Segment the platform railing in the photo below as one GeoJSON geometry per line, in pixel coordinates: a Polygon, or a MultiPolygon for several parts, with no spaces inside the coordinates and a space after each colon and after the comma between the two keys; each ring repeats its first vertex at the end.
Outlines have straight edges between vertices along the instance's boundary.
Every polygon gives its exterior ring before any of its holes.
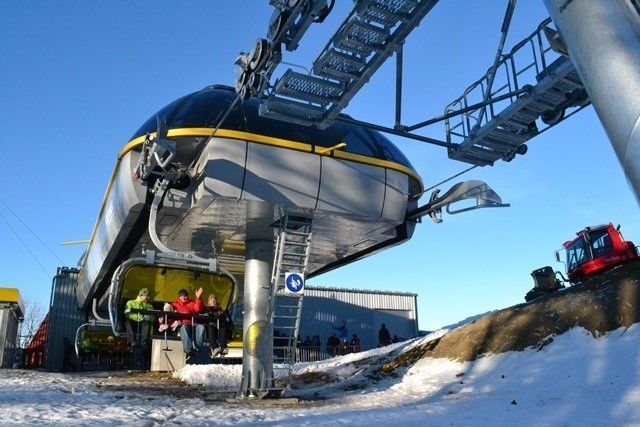
{"type": "Polygon", "coordinates": [[[513,47],[509,53],[505,55],[498,61],[492,87],[488,87],[493,70],[489,69],[485,75],[465,89],[462,95],[445,107],[445,114],[455,113],[460,110],[471,109],[466,112],[452,118],[445,120],[447,142],[453,143],[465,140],[489,121],[494,119],[499,112],[512,103],[520,96],[519,90],[536,83],[538,76],[543,75],[548,65],[560,56],[552,48],[544,34],[545,29],[551,22],[551,18],[546,18],[531,35],[513,47]],[[507,98],[497,102],[491,101],[504,95],[507,98]],[[487,89],[490,95],[486,98],[487,89]]]}

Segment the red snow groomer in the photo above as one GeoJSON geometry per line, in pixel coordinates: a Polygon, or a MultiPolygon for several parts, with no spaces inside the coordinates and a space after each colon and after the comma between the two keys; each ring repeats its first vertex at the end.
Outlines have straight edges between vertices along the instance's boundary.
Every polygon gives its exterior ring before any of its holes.
{"type": "Polygon", "coordinates": [[[588,227],[576,233],[577,237],[563,244],[563,250],[556,251],[556,261],[565,263],[568,280],[571,284],[579,283],[586,279],[620,265],[639,259],[638,249],[633,242],[625,240],[620,232],[620,224],[616,227],[611,223],[603,225],[588,227]],[[565,259],[561,260],[561,252],[565,252],[565,259]]]}
{"type": "Polygon", "coordinates": [[[567,279],[559,272],[554,273],[552,268],[547,266],[533,271],[532,276],[536,286],[525,296],[525,300],[529,301],[540,296],[545,295],[563,288],[562,281],[568,282],[573,285],[620,265],[640,259],[637,248],[633,242],[625,240],[620,231],[620,224],[616,228],[611,222],[610,224],[587,227],[576,233],[577,237],[564,243],[562,249],[555,252],[556,261],[565,263],[567,279]],[[563,280],[556,279],[556,274],[560,275],[563,280]],[[564,252],[564,259],[561,258],[564,252]]]}

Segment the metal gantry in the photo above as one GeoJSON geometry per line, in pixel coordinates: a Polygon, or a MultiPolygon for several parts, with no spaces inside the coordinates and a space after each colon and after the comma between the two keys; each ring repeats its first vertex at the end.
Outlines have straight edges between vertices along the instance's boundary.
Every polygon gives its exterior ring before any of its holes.
{"type": "MultiPolygon", "coordinates": [[[[501,42],[495,62],[485,75],[466,89],[462,95],[445,107],[443,115],[414,125],[400,124],[402,60],[402,46],[406,38],[436,4],[438,0],[364,0],[356,2],[353,9],[326,45],[307,74],[288,69],[272,86],[269,80],[282,59],[282,46],[291,51],[297,48],[299,40],[311,23],[322,22],[331,9],[324,0],[272,1],[276,10],[269,26],[268,39],[259,39],[250,54],[242,54],[236,63],[241,67],[235,87],[244,99],[255,96],[261,99],[260,114],[275,119],[324,128],[336,120],[350,121],[380,131],[445,147],[450,158],[477,166],[493,165],[496,160],[508,161],[527,151],[527,141],[591,103],[558,33],[551,25],[551,19],[544,20],[531,35],[503,55],[501,42]],[[396,102],[396,123],[392,129],[338,115],[379,68],[394,52],[397,58],[396,102]],[[429,138],[415,133],[421,128],[445,121],[445,140],[429,138]]],[[[505,34],[515,4],[513,0],[508,6],[502,30],[505,34]]]]}
{"type": "MultiPolygon", "coordinates": [[[[299,0],[294,7],[284,5],[280,2],[272,2],[277,8],[269,32],[271,39],[259,39],[250,54],[242,55],[236,63],[241,67],[235,87],[245,97],[253,95],[263,99],[259,113],[264,116],[305,125],[313,125],[322,129],[330,125],[355,95],[388,58],[399,49],[406,37],[410,34],[437,2],[437,0],[364,0],[356,2],[354,8],[314,62],[310,75],[288,69],[269,92],[264,90],[271,74],[281,59],[280,41],[290,38],[297,40],[308,25],[297,25],[290,17],[300,15],[299,20],[305,23],[310,22],[304,16],[315,16],[323,10],[324,0],[299,0]],[[290,27],[285,26],[288,21],[292,21],[290,27]],[[294,31],[295,36],[285,36],[294,31]]],[[[287,43],[286,48],[290,51],[292,46],[287,43]]]]}
{"type": "Polygon", "coordinates": [[[313,64],[312,75],[306,75],[289,69],[276,84],[272,94],[265,99],[260,110],[260,115],[307,125],[314,125],[321,129],[329,126],[355,95],[391,55],[398,50],[405,39],[416,27],[437,2],[437,0],[398,0],[392,1],[366,0],[357,2],[352,12],[342,24],[313,64]]]}

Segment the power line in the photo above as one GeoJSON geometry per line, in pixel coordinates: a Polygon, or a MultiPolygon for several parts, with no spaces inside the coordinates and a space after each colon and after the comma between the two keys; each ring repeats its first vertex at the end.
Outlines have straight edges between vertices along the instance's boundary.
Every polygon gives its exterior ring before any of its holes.
{"type": "MultiPolygon", "coordinates": [[[[64,263],[46,244],[28,227],[12,209],[8,206],[4,200],[0,199],[0,200],[4,205],[20,222],[44,247],[48,250],[50,254],[56,258],[60,263],[60,265],[64,265],[64,263]]],[[[8,224],[7,220],[3,217],[3,218],[7,224],[8,224]]]]}
{"type": "MultiPolygon", "coordinates": [[[[38,258],[30,249],[26,243],[21,237],[14,227],[13,227],[4,214],[0,211],[0,216],[15,236],[25,249],[31,256],[40,267],[47,276],[51,279],[52,277],[48,271],[43,265],[38,258]]],[[[4,200],[0,199],[0,201],[27,230],[47,249],[47,251],[59,261],[61,265],[65,263],[39,238],[39,236],[25,223],[21,219],[9,206],[4,200]]]]}
{"type": "Polygon", "coordinates": [[[43,265],[41,264],[37,258],[31,251],[15,230],[7,220],[4,215],[0,212],[0,216],[5,222],[17,238],[27,251],[50,279],[52,277],[47,271],[43,265]]]}
{"type": "Polygon", "coordinates": [[[435,188],[469,171],[477,167],[477,165],[474,165],[442,181],[424,190],[422,193],[423,194],[430,190],[435,188]]]}

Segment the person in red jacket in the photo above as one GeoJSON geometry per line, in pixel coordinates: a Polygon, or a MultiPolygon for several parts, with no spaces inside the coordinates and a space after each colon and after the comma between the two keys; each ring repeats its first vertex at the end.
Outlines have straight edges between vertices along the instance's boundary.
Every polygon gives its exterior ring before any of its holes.
{"type": "MultiPolygon", "coordinates": [[[[180,319],[181,324],[180,329],[180,335],[184,350],[188,360],[194,353],[202,351],[205,331],[204,325],[193,322],[191,318],[180,319]]],[[[178,293],[178,299],[171,304],[176,312],[186,314],[198,314],[202,312],[204,308],[204,304],[201,297],[203,291],[202,287],[195,291],[195,300],[190,299],[187,289],[181,289],[178,293]]]]}

